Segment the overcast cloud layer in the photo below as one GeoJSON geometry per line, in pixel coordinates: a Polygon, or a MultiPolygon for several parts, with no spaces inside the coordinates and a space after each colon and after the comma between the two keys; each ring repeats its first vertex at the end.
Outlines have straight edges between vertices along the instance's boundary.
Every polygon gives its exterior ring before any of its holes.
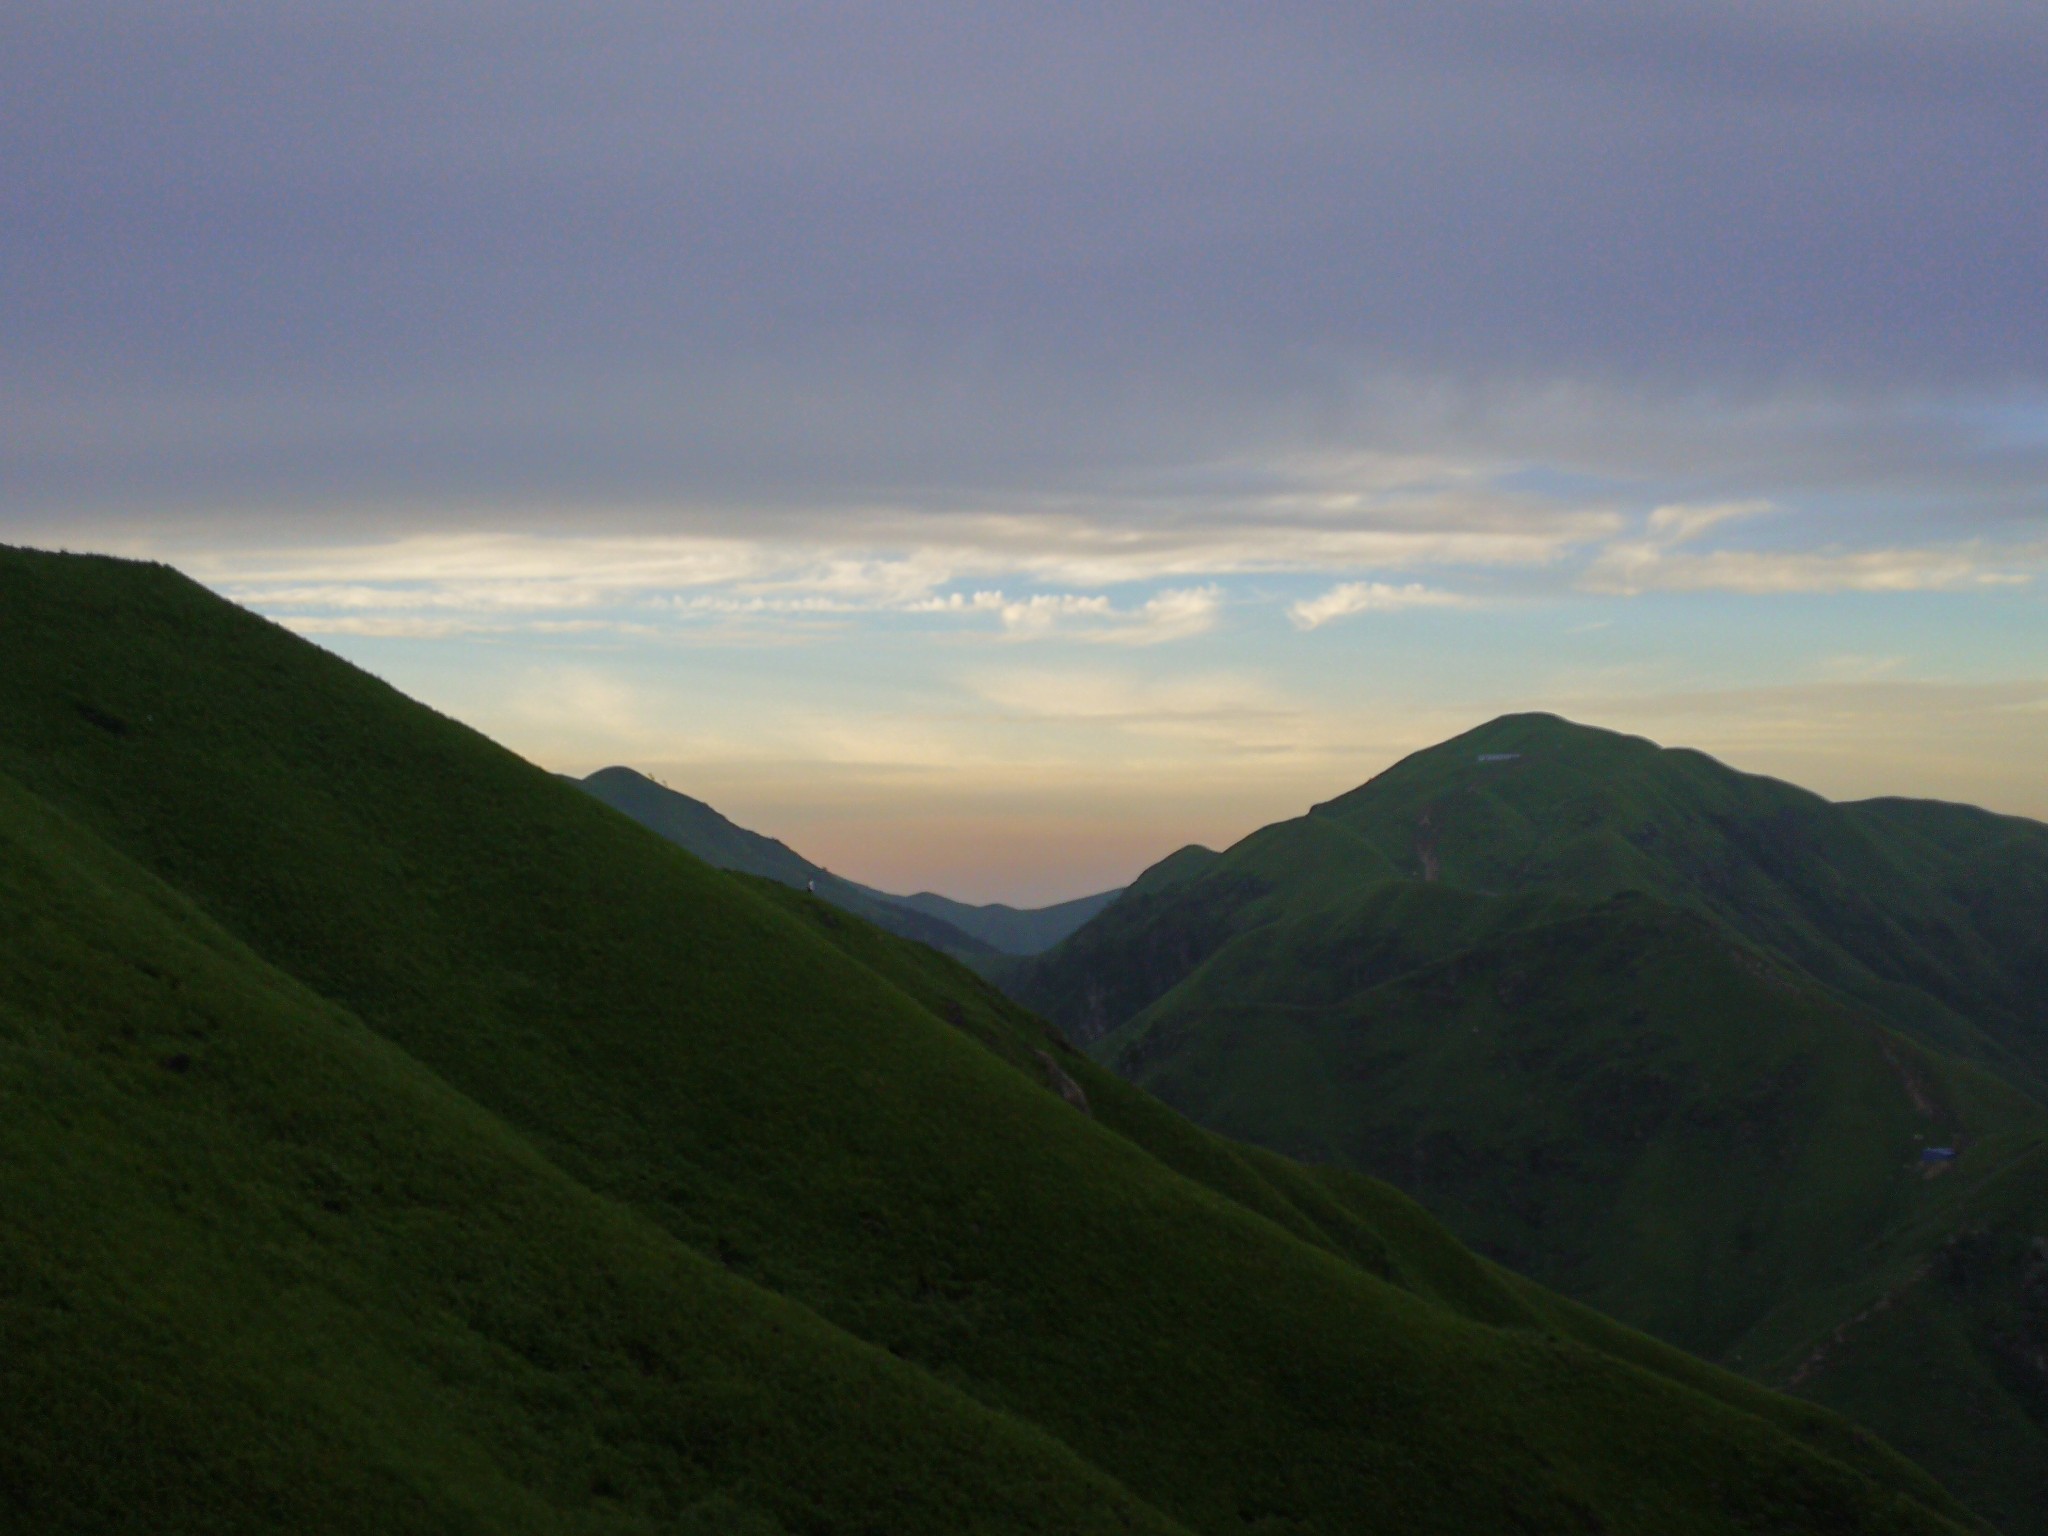
{"type": "MultiPolygon", "coordinates": [[[[631,749],[786,816],[819,803],[826,764],[866,763],[866,822],[887,812],[897,769],[996,786],[1004,768],[1098,786],[1048,818],[1103,819],[1120,783],[1180,784],[1218,832],[1336,790],[1392,752],[1493,707],[1570,705],[1676,738],[1770,754],[1761,689],[1882,688],[1940,739],[1978,741],[1965,764],[1915,757],[1881,710],[1808,708],[1866,768],[1821,787],[1965,793],[2042,814],[2023,765],[2042,749],[2048,506],[2048,6],[1987,0],[1110,6],[852,5],[14,3],[0,21],[0,538],[161,555],[564,766],[631,749]],[[1124,701],[1093,720],[1023,711],[1016,678],[1078,694],[1124,701]],[[827,729],[848,688],[818,656],[853,638],[868,661],[862,710],[827,729]],[[780,754],[791,789],[770,804],[761,754],[780,754]],[[1162,728],[1118,688],[1175,701],[1162,728]],[[1626,654],[1581,653],[1627,630],[1626,654]]],[[[1108,873],[1049,858],[1037,886],[1108,873]]]]}

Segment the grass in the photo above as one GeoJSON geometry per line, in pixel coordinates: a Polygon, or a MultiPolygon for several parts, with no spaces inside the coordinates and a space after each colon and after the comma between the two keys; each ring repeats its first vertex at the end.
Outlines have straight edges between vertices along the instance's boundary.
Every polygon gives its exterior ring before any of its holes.
{"type": "Polygon", "coordinates": [[[1905,1445],[2012,1531],[2048,1531],[2048,1326],[2026,1299],[2033,1272],[2015,1259],[1991,1267],[1982,1285],[1932,1301],[1959,1245],[1992,1222],[2013,1254],[2048,1230],[2048,1179],[2034,1172],[2048,1133],[2033,1070],[2043,993],[2030,990],[2041,944],[2048,829],[1955,807],[1896,801],[1844,807],[1635,739],[1515,716],[1406,761],[1368,785],[1217,855],[1181,855],[1048,958],[1008,980],[1129,1079],[1210,1127],[1303,1159],[1390,1178],[1487,1255],[1659,1337],[1847,1411],[1905,1445]],[[1926,1304],[1946,1320],[1887,1358],[1897,1319],[1926,1304]],[[1931,1180],[1917,1159],[1928,1145],[1958,1145],[1963,1155],[1931,1180]]]}
{"type": "Polygon", "coordinates": [[[0,1229],[0,1511],[30,1530],[953,1531],[1936,1532],[1967,1518],[1923,1473],[1839,1421],[1619,1331],[1477,1260],[1399,1195],[1217,1140],[1085,1061],[958,966],[793,892],[719,873],[484,739],[159,567],[0,552],[0,1087],[6,1192],[0,1229]]]}
{"type": "Polygon", "coordinates": [[[2048,826],[1959,806],[1891,799],[1839,806],[1781,781],[1737,772],[1699,752],[1662,749],[1640,738],[1578,727],[1548,715],[1507,716],[1397,765],[1371,783],[1314,811],[1363,839],[1401,866],[1429,842],[1443,882],[1481,890],[1557,889],[1591,901],[1635,889],[1706,914],[1937,1049],[1969,1058],[2034,1091],[2048,1081],[2048,826]],[[1481,763],[1481,754],[1520,753],[1509,763],[1481,763]]]}
{"type": "Polygon", "coordinates": [[[519,1137],[363,1026],[259,961],[148,876],[0,782],[0,896],[27,922],[9,927],[1,1018],[8,1219],[0,1227],[8,1433],[0,1442],[0,1508],[33,1530],[638,1531],[696,1518],[709,1529],[861,1529],[1177,1530],[1061,1445],[725,1271],[631,1210],[576,1185],[519,1137]]]}

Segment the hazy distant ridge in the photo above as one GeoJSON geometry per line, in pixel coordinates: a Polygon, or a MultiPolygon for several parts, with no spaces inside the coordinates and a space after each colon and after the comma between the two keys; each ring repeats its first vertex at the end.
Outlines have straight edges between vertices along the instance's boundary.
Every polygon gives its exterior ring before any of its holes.
{"type": "Polygon", "coordinates": [[[717,867],[760,875],[793,887],[814,886],[817,894],[898,934],[962,956],[997,953],[1015,956],[1035,955],[1058,943],[1116,899],[1121,890],[1112,890],[1037,909],[1019,909],[1005,904],[973,905],[928,892],[901,897],[849,881],[802,857],[779,840],[742,828],[704,802],[671,789],[630,768],[613,765],[574,782],[599,799],[717,867]]]}

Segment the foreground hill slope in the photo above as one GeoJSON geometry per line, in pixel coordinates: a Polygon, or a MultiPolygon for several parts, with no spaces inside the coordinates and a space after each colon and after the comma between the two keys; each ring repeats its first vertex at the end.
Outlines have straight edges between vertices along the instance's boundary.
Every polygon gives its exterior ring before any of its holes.
{"type": "Polygon", "coordinates": [[[724,876],[462,728],[161,568],[0,553],[0,771],[7,775],[6,1061],[9,1145],[1,1428],[15,1523],[35,1528],[276,1528],[453,1529],[943,1530],[1434,1531],[1937,1531],[1960,1515],[1924,1475],[1827,1414],[1767,1395],[1491,1271],[1389,1191],[1226,1146],[1074,1059],[957,968],[792,892],[724,876]]]}
{"type": "Polygon", "coordinates": [[[1183,1531],[1056,1442],[730,1273],[633,1212],[576,1184],[514,1133],[363,1026],[263,962],[134,865],[0,779],[0,902],[12,916],[0,962],[0,1134],[9,1199],[0,1229],[0,1370],[8,1432],[0,1438],[0,1525],[39,1532],[280,1531],[772,1531],[885,1524],[890,1530],[1183,1531]]]}
{"type": "Polygon", "coordinates": [[[1858,1414],[2020,1530],[2048,1530],[2048,1267],[2026,1258],[2048,1226],[2048,1116],[2029,1094],[1922,1042],[1958,1042],[2031,1085],[2027,942],[2005,948],[1998,892],[2016,867],[2010,904],[2024,908],[2039,827],[1941,806],[1839,807],[1687,754],[1541,717],[1511,717],[1397,766],[1372,784],[1218,854],[1189,849],[1144,875],[1124,900],[1024,975],[1018,989],[1119,1070],[1207,1125],[1300,1156],[1391,1178],[1488,1254],[1661,1337],[1858,1414]],[[1975,983],[1936,997],[1875,978],[1916,964],[1867,939],[1866,924],[1900,936],[1901,950],[1973,956],[1975,983]],[[1977,829],[1932,854],[1892,826],[1928,817],[1977,829]],[[1954,1012],[1975,995],[1993,997],[1984,1028],[1954,1012]],[[1909,1347],[1899,1329],[1908,1314],[1928,1324],[1909,1347]]]}

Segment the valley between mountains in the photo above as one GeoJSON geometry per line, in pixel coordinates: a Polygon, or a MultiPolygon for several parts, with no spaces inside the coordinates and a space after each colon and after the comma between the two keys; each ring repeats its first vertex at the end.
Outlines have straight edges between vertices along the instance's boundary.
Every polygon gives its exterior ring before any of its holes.
{"type": "Polygon", "coordinates": [[[1951,806],[1830,804],[1698,757],[1532,715],[1500,720],[1223,853],[1184,849],[1093,909],[1050,917],[829,888],[805,868],[734,869],[678,845],[658,795],[619,810],[162,566],[0,549],[0,1527],[27,1532],[1040,1533],[1916,1533],[2044,1530],[2048,1192],[2048,829],[1951,806]],[[853,897],[947,924],[936,948],[853,897]]]}
{"type": "MultiPolygon", "coordinates": [[[[1219,854],[1192,846],[1163,861],[1062,945],[1023,960],[950,945],[1129,1079],[1208,1127],[1319,1166],[1348,1167],[1395,1183],[1487,1256],[1673,1343],[1878,1427],[2015,1531],[2048,1530],[2048,1136],[2037,1066],[2048,1030],[2048,837],[2038,825],[1952,805],[1884,800],[1846,808],[1705,759],[1541,715],[1504,719],[1402,764],[1374,783],[1219,854]]],[[[591,791],[712,862],[815,885],[816,866],[740,858],[761,840],[696,802],[616,767],[584,781],[591,791]]],[[[862,888],[817,890],[859,912],[862,888]]]]}

